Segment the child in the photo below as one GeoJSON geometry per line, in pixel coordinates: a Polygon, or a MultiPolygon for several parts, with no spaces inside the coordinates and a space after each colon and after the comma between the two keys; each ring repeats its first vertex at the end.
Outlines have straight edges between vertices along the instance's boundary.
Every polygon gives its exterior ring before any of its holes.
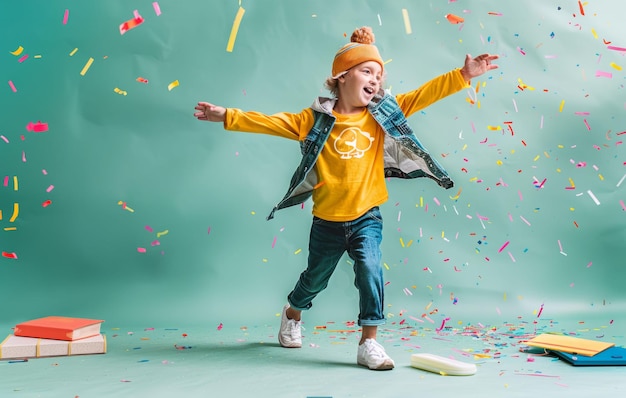
{"type": "Polygon", "coordinates": [[[355,285],[359,293],[360,311],[358,318],[362,333],[357,352],[357,363],[374,370],[393,370],[394,362],[376,340],[377,327],[385,323],[383,308],[383,274],[381,264],[382,218],[378,207],[388,199],[385,177],[411,178],[428,177],[447,189],[453,185],[445,170],[432,158],[416,138],[406,121],[406,117],[449,95],[469,86],[471,79],[498,67],[491,63],[499,56],[486,54],[473,58],[467,54],[462,68],[453,70],[428,82],[417,90],[393,96],[383,90],[384,63],[374,43],[374,36],[369,26],[354,30],[351,41],[336,52],[332,67],[332,74],[326,81],[326,86],[335,98],[317,98],[311,107],[296,113],[279,113],[272,115],[221,107],[205,102],[198,102],[194,116],[199,120],[223,122],[226,130],[264,133],[300,141],[303,158],[291,181],[287,194],[274,208],[267,219],[272,219],[276,210],[301,203],[313,196],[313,219],[310,234],[308,265],[288,296],[288,304],[283,308],[278,339],[282,347],[301,348],[301,311],[311,308],[313,299],[325,288],[342,255],[347,252],[354,263],[355,285]]]}

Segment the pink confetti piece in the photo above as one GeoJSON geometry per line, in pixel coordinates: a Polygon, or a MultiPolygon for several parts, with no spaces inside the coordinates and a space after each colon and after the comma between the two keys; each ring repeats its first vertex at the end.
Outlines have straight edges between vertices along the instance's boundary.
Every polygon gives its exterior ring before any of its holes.
{"type": "Polygon", "coordinates": [[[25,162],[27,161],[26,158],[25,152],[23,150],[22,153],[22,161],[25,162]]]}
{"type": "Polygon", "coordinates": [[[26,54],[24,55],[18,59],[19,64],[20,63],[23,63],[29,56],[30,55],[26,54]]]}
{"type": "Polygon", "coordinates": [[[273,241],[271,246],[272,250],[275,246],[277,239],[276,235],[273,239],[273,241]]]}
{"type": "Polygon", "coordinates": [[[152,233],[153,232],[153,228],[148,225],[146,225],[145,228],[147,231],[152,233]]]}
{"type": "Polygon", "coordinates": [[[217,326],[217,330],[219,331],[223,329],[223,323],[221,323],[217,326]]]}
{"type": "Polygon", "coordinates": [[[154,10],[156,15],[159,16],[161,15],[161,10],[159,5],[156,1],[152,3],[153,7],[154,10]]]}
{"type": "Polygon", "coordinates": [[[146,249],[141,247],[138,247],[137,250],[140,253],[146,253],[146,249]]]}
{"type": "Polygon", "coordinates": [[[439,200],[435,197],[433,199],[435,203],[439,206],[440,206],[440,204],[439,200]]]}
{"type": "Polygon", "coordinates": [[[586,127],[589,132],[591,129],[589,124],[587,120],[588,119],[585,119],[583,120],[586,127]]]}
{"type": "Polygon", "coordinates": [[[49,128],[48,123],[43,123],[39,121],[34,123],[33,122],[29,122],[26,126],[26,130],[30,132],[40,133],[41,132],[45,132],[49,130],[49,128]]]}
{"type": "Polygon", "coordinates": [[[524,217],[520,215],[520,219],[524,222],[529,226],[531,226],[531,225],[524,217]]]}
{"type": "Polygon", "coordinates": [[[611,46],[610,45],[606,47],[608,48],[606,49],[617,51],[626,52],[626,48],[621,47],[611,46]]]}
{"type": "Polygon", "coordinates": [[[538,319],[541,315],[544,307],[544,304],[541,304],[541,306],[538,312],[537,317],[538,319]]]}
{"type": "Polygon", "coordinates": [[[624,200],[620,200],[619,202],[624,212],[625,210],[626,212],[626,206],[624,202],[624,200]]]}
{"type": "Polygon", "coordinates": [[[599,77],[612,78],[612,76],[613,76],[611,72],[607,72],[599,70],[597,70],[595,74],[596,77],[599,77]]]}
{"type": "Polygon", "coordinates": [[[14,84],[10,79],[8,82],[8,83],[10,87],[13,92],[17,92],[17,90],[14,84]]]}
{"type": "Polygon", "coordinates": [[[9,176],[5,176],[4,181],[4,186],[6,187],[8,186],[9,176]]]}
{"type": "Polygon", "coordinates": [[[211,233],[211,227],[208,227],[207,231],[207,235],[211,233]]]}
{"type": "MultiPolygon", "coordinates": [[[[592,262],[589,262],[586,267],[589,268],[592,266],[592,262]]],[[[625,209],[626,211],[626,208],[625,209]]]]}
{"type": "Polygon", "coordinates": [[[512,262],[516,262],[516,259],[515,258],[509,250],[508,252],[507,252],[512,261],[512,262]]]}
{"type": "Polygon", "coordinates": [[[439,332],[444,329],[445,325],[446,322],[450,320],[449,316],[448,318],[447,316],[446,318],[444,318],[440,327],[435,330],[438,332],[439,332]]]}
{"type": "Polygon", "coordinates": [[[7,143],[9,143],[9,141],[4,135],[0,135],[0,138],[7,143]]]}
{"type": "Polygon", "coordinates": [[[69,15],[69,9],[67,9],[64,11],[64,15],[62,23],[64,25],[66,25],[68,21],[69,15]]]}
{"type": "Polygon", "coordinates": [[[155,239],[152,243],[151,241],[151,246],[158,246],[160,245],[160,241],[156,240],[155,239]]]}
{"type": "Polygon", "coordinates": [[[506,241],[500,248],[498,251],[498,253],[502,252],[504,249],[505,248],[509,245],[510,241],[506,241]]]}
{"type": "Polygon", "coordinates": [[[50,185],[46,190],[46,192],[50,193],[48,192],[50,192],[54,189],[54,185],[50,185]]]}

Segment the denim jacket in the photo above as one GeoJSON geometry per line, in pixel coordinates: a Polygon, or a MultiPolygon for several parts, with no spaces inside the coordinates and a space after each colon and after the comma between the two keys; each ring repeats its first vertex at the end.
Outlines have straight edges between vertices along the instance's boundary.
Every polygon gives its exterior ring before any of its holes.
{"type": "MultiPolygon", "coordinates": [[[[446,172],[421,144],[408,124],[407,120],[394,96],[386,92],[380,91],[368,105],[368,109],[385,133],[384,152],[384,164],[386,177],[408,178],[428,177],[434,180],[441,186],[447,189],[452,187],[453,183],[446,172]]],[[[314,114],[314,124],[304,140],[300,141],[302,156],[302,160],[293,175],[287,192],[283,198],[272,210],[266,220],[272,219],[276,210],[281,209],[302,203],[312,196],[313,189],[319,181],[316,170],[314,166],[336,120],[332,113],[336,99],[318,97],[311,107],[314,114]]]]}

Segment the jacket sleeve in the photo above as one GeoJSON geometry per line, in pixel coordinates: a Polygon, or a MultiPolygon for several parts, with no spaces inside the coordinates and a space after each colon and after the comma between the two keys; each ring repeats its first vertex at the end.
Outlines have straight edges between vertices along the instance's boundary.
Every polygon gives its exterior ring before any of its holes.
{"type": "Polygon", "coordinates": [[[227,108],[224,126],[225,130],[266,134],[296,140],[304,139],[312,126],[314,121],[312,112],[308,107],[299,113],[279,113],[271,115],[267,115],[259,112],[250,111],[246,112],[236,108],[227,108]]]}
{"type": "Polygon", "coordinates": [[[455,69],[431,80],[424,84],[418,89],[402,94],[397,95],[396,99],[406,117],[408,117],[414,113],[421,110],[438,101],[465,88],[470,87],[468,82],[463,79],[459,69],[455,69]]]}

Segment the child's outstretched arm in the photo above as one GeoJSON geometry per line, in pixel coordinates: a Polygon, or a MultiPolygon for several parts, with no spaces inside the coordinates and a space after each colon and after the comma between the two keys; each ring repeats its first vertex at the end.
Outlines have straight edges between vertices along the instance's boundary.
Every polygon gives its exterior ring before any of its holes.
{"type": "Polygon", "coordinates": [[[198,102],[195,108],[196,112],[195,111],[194,116],[199,120],[217,122],[224,122],[225,118],[226,110],[224,107],[218,106],[210,103],[204,102],[198,102]]]}
{"type": "Polygon", "coordinates": [[[482,54],[474,58],[472,58],[470,54],[467,54],[465,58],[464,65],[460,71],[463,77],[466,81],[470,81],[472,78],[477,77],[491,70],[498,68],[498,65],[491,63],[500,57],[498,55],[482,54]]]}

